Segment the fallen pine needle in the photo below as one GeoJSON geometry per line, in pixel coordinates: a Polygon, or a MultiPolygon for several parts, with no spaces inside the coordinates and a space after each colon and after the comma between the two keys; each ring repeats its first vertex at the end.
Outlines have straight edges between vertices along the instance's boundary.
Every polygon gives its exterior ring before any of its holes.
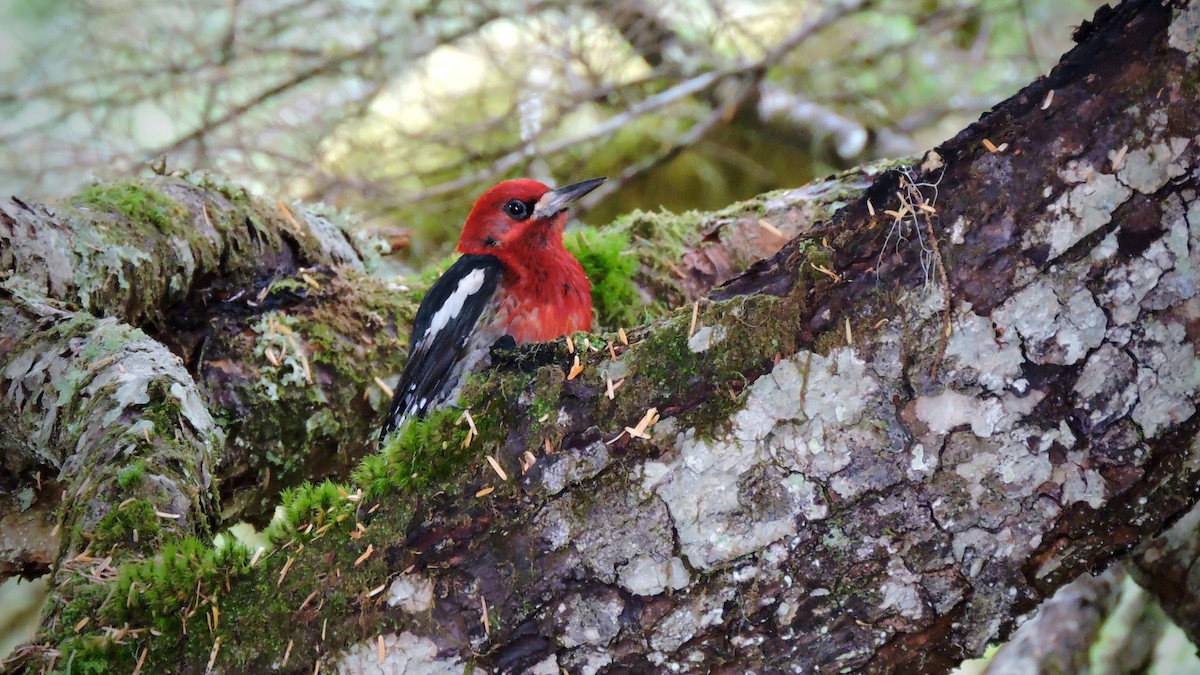
{"type": "Polygon", "coordinates": [[[644,432],[658,420],[658,413],[657,409],[652,407],[647,411],[643,417],[635,427],[626,427],[625,430],[631,436],[644,439],[648,439],[649,435],[644,432]]]}
{"type": "Polygon", "coordinates": [[[853,345],[853,338],[850,319],[849,317],[845,317],[845,329],[847,344],[849,345],[853,345]]]}
{"type": "Polygon", "coordinates": [[[991,153],[995,153],[998,151],[998,147],[989,139],[986,138],[982,140],[982,143],[987,150],[991,153]]]}
{"type": "Polygon", "coordinates": [[[829,277],[835,281],[839,282],[843,280],[842,277],[835,272],[822,265],[817,264],[810,261],[810,265],[816,270],[829,277]]]}
{"type": "Polygon", "coordinates": [[[481,595],[480,598],[481,602],[482,618],[486,636],[490,639],[490,618],[488,608],[485,597],[481,595]]]}
{"type": "Polygon", "coordinates": [[[284,217],[293,228],[299,236],[304,237],[306,234],[291,212],[282,200],[277,200],[277,207],[284,217]]]}
{"type": "Polygon", "coordinates": [[[382,592],[386,588],[387,584],[385,583],[373,589],[368,592],[367,597],[373,597],[378,594],[382,592]]]}
{"type": "Polygon", "coordinates": [[[281,665],[281,669],[287,665],[292,650],[294,645],[294,640],[289,639],[281,665]]]}
{"type": "Polygon", "coordinates": [[[219,636],[215,638],[215,639],[205,671],[205,673],[212,672],[221,643],[221,637],[219,636]]]}
{"type": "Polygon", "coordinates": [[[873,218],[876,214],[875,209],[870,199],[868,199],[866,203],[869,214],[873,218]]]}
{"type": "Polygon", "coordinates": [[[471,415],[469,409],[464,409],[462,413],[456,422],[456,424],[460,423],[465,420],[467,423],[472,435],[478,436],[477,428],[471,415]]]}
{"type": "Polygon", "coordinates": [[[148,647],[144,647],[138,660],[133,671],[132,675],[139,675],[148,654],[148,647]]]}
{"type": "Polygon", "coordinates": [[[262,554],[265,550],[265,546],[259,546],[253,555],[250,561],[250,567],[254,568],[257,564],[262,554]]]}
{"type": "Polygon", "coordinates": [[[1110,153],[1110,158],[1113,172],[1119,169],[1128,150],[1128,144],[1126,144],[1114,153],[1110,153]]]}
{"type": "Polygon", "coordinates": [[[277,582],[277,587],[281,586],[294,560],[295,557],[289,556],[286,561],[284,566],[282,569],[277,582]]]}
{"type": "Polygon", "coordinates": [[[386,648],[383,635],[379,635],[377,639],[378,651],[378,663],[383,664],[386,659],[386,648]]]}
{"type": "Polygon", "coordinates": [[[786,235],[765,219],[759,219],[757,224],[761,228],[777,238],[782,239],[786,238],[786,235]]]}
{"type": "Polygon", "coordinates": [[[177,519],[181,517],[181,515],[172,513],[155,510],[155,515],[160,518],[169,519],[177,519]]]}
{"type": "Polygon", "coordinates": [[[610,352],[612,362],[617,362],[617,356],[615,352],[615,348],[610,341],[607,346],[610,352]]]}
{"type": "Polygon", "coordinates": [[[476,492],[475,497],[478,498],[484,497],[491,494],[496,489],[490,486],[480,490],[476,492]]]}
{"type": "Polygon", "coordinates": [[[611,378],[607,378],[607,388],[606,395],[609,400],[613,400],[615,397],[615,391],[622,385],[625,380],[623,378],[614,382],[611,378]]]}
{"type": "Polygon", "coordinates": [[[374,376],[374,381],[379,388],[385,393],[386,397],[391,398],[394,394],[394,390],[389,386],[380,378],[378,376],[374,376]]]}
{"type": "Polygon", "coordinates": [[[310,603],[320,590],[313,590],[305,599],[302,603],[297,610],[297,612],[303,611],[310,603]]]}
{"type": "Polygon", "coordinates": [[[536,458],[530,451],[526,450],[522,456],[521,461],[521,467],[523,475],[527,473],[529,469],[533,467],[536,462],[536,458]]]}
{"type": "Polygon", "coordinates": [[[73,631],[78,634],[90,621],[90,617],[84,617],[74,625],[73,631]]]}
{"type": "Polygon", "coordinates": [[[508,477],[499,463],[494,457],[488,455],[486,458],[492,469],[495,471],[502,481],[507,481],[508,477]]]}
{"type": "Polygon", "coordinates": [[[372,554],[374,549],[372,544],[369,544],[367,548],[362,555],[357,558],[354,563],[354,567],[358,567],[362,563],[368,559],[372,554]]]}
{"type": "Polygon", "coordinates": [[[573,364],[567,376],[567,380],[572,380],[584,371],[584,366],[580,364],[578,353],[574,357],[573,364]]]}
{"type": "Polygon", "coordinates": [[[693,336],[696,327],[698,316],[698,308],[699,302],[695,301],[693,305],[693,309],[689,329],[688,336],[689,338],[693,336]]]}

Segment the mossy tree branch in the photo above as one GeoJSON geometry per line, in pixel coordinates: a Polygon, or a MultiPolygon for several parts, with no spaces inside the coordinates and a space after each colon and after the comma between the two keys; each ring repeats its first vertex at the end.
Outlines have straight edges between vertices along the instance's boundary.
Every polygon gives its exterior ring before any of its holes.
{"type": "MultiPolygon", "coordinates": [[[[311,672],[315,661],[352,670],[371,665],[543,672],[564,668],[651,671],[675,664],[702,672],[724,668],[941,672],[1007,634],[1016,618],[1084,571],[1104,566],[1156,534],[1191,506],[1200,463],[1194,298],[1200,294],[1200,143],[1195,66],[1200,8],[1145,0],[1101,12],[1057,69],[915,164],[886,172],[859,198],[696,306],[633,332],[629,347],[607,334],[574,341],[584,372],[570,378],[572,356],[561,342],[481,375],[463,395],[470,418],[450,409],[410,428],[360,465],[350,480],[290,490],[264,553],[186,541],[164,547],[157,557],[109,571],[90,559],[63,564],[85,580],[57,590],[39,642],[11,665],[66,658],[90,667],[131,668],[144,653],[147,669],[311,672]]],[[[335,290],[341,273],[313,281],[335,290]]]]}

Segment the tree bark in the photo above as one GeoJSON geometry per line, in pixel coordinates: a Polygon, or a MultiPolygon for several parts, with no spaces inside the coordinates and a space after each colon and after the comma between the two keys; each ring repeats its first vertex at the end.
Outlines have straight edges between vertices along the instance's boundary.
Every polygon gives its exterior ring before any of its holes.
{"type": "MultiPolygon", "coordinates": [[[[63,546],[40,638],[7,664],[14,670],[49,663],[155,672],[313,672],[315,664],[349,673],[450,668],[480,672],[814,671],[943,672],[1009,634],[1017,618],[1083,572],[1101,569],[1174,522],[1194,504],[1200,457],[1197,441],[1196,271],[1200,263],[1200,110],[1195,76],[1200,5],[1140,0],[1100,11],[1056,69],[914,164],[890,169],[828,219],[807,226],[780,251],[684,311],[634,331],[628,347],[610,333],[517,356],[469,383],[459,411],[438,413],[363,460],[350,480],[288,491],[267,552],[212,547],[165,532],[157,552],[108,533],[104,552],[63,546]]],[[[378,403],[357,406],[374,375],[397,360],[378,345],[395,340],[412,302],[382,291],[350,322],[365,278],[342,264],[312,280],[330,296],[293,298],[286,315],[322,316],[300,331],[276,315],[229,310],[226,346],[253,339],[259,363],[292,335],[304,336],[272,383],[305,392],[317,382],[340,393],[303,405],[241,408],[212,373],[225,368],[237,382],[258,382],[246,348],[221,347],[189,369],[210,410],[252,411],[280,428],[329,413],[349,432],[288,438],[285,450],[302,462],[310,449],[365,442],[378,403]],[[324,373],[301,374],[316,361],[315,328],[329,324],[358,359],[331,359],[324,373]]],[[[126,320],[147,314],[110,301],[56,310],[53,283],[29,289],[38,267],[30,264],[7,282],[15,313],[36,311],[47,335],[17,327],[22,339],[53,339],[57,319],[83,331],[95,306],[126,320]]],[[[3,411],[20,410],[33,368],[14,368],[6,354],[3,411]]],[[[223,461],[249,462],[270,447],[266,430],[236,447],[210,439],[223,461]]],[[[62,471],[64,523],[97,506],[69,498],[81,476],[62,471]]],[[[200,437],[172,414],[163,433],[167,445],[200,437]]],[[[192,307],[196,283],[164,309],[192,307]]],[[[46,431],[32,422],[17,445],[46,431]]],[[[267,285],[242,281],[253,299],[267,285]]],[[[783,221],[790,205],[769,214],[783,221]]]]}

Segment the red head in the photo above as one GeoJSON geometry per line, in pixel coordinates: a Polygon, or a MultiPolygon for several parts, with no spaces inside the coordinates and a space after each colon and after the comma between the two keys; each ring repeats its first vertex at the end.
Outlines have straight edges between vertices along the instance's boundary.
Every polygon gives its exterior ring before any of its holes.
{"type": "Polygon", "coordinates": [[[504,264],[503,298],[496,319],[518,343],[548,341],[572,332],[590,330],[592,315],[590,284],[580,263],[564,248],[562,236],[569,206],[606,180],[598,178],[552,190],[542,183],[528,179],[505,181],[487,190],[476,202],[465,223],[457,248],[460,253],[492,255],[504,264]]]}
{"type": "Polygon", "coordinates": [[[501,182],[483,193],[477,200],[465,223],[457,248],[460,253],[495,255],[506,262],[519,262],[516,257],[536,253],[540,249],[562,247],[562,233],[567,217],[566,209],[573,203],[600,185],[606,179],[597,178],[553,190],[543,183],[530,179],[518,179],[501,182]]]}

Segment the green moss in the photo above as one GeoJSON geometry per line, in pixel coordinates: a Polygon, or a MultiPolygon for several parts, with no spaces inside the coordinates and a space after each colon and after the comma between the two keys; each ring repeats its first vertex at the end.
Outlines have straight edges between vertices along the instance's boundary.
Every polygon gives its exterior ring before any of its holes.
{"type": "Polygon", "coordinates": [[[431,412],[426,418],[412,421],[388,438],[378,454],[367,456],[352,474],[354,482],[363,487],[370,499],[393,493],[408,494],[422,491],[433,483],[445,480],[470,458],[479,456],[483,444],[477,443],[464,447],[468,427],[458,422],[461,412],[450,407],[431,412]]]}
{"type": "Polygon", "coordinates": [[[628,233],[619,229],[596,230],[591,228],[580,228],[567,233],[564,240],[566,246],[582,265],[591,284],[593,305],[601,325],[613,327],[631,325],[640,318],[640,300],[633,277],[638,268],[638,258],[631,254],[628,233]]]}
{"type": "Polygon", "coordinates": [[[108,184],[93,186],[83,191],[74,202],[76,206],[89,208],[122,216],[133,222],[146,222],[152,224],[162,233],[169,234],[180,229],[177,221],[187,215],[186,210],[163,194],[134,181],[120,181],[108,184]]]}
{"type": "Polygon", "coordinates": [[[119,487],[124,491],[128,491],[141,485],[145,474],[146,465],[144,459],[138,458],[121,468],[117,473],[117,479],[119,487]]]}
{"type": "Polygon", "coordinates": [[[111,510],[93,529],[91,545],[92,549],[99,552],[108,551],[119,545],[128,551],[152,552],[160,544],[164,530],[155,512],[154,506],[147,500],[137,499],[111,510]]]}
{"type": "Polygon", "coordinates": [[[743,405],[741,390],[749,380],[768,367],[773,355],[794,353],[796,347],[795,334],[796,299],[770,296],[748,296],[711,304],[701,310],[697,322],[698,329],[707,326],[721,331],[722,336],[703,352],[694,352],[688,345],[691,311],[682,311],[659,325],[643,340],[636,343],[622,358],[631,377],[611,404],[601,403],[603,410],[599,418],[611,417],[622,424],[633,425],[650,406],[671,406],[679,409],[675,416],[682,425],[694,427],[701,436],[714,433],[726,425],[731,414],[743,405]]]}
{"type": "Polygon", "coordinates": [[[165,385],[161,382],[155,382],[147,389],[151,401],[142,408],[141,417],[153,423],[155,431],[160,435],[170,437],[178,426],[181,409],[181,403],[175,395],[171,394],[165,385]]]}

